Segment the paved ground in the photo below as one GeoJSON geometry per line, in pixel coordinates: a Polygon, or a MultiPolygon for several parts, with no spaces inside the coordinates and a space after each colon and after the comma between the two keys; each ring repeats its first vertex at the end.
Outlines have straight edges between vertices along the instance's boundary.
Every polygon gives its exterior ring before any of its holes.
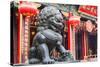
{"type": "MultiPolygon", "coordinates": [[[[86,60],[82,60],[70,61],[58,62],[56,60],[55,64],[64,64],[71,63],[84,62],[92,62],[97,61],[97,58],[93,58],[86,60]]],[[[15,64],[15,66],[22,66],[35,65],[42,65],[42,63],[36,64],[31,64],[25,63],[27,64],[15,64]]]]}

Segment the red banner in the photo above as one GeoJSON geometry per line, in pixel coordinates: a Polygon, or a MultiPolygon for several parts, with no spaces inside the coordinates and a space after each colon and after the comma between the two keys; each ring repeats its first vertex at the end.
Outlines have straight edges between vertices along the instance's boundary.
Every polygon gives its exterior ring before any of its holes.
{"type": "Polygon", "coordinates": [[[93,17],[97,17],[97,6],[91,6],[87,5],[85,6],[80,6],[79,8],[79,12],[84,13],[82,14],[88,15],[93,17]]]}

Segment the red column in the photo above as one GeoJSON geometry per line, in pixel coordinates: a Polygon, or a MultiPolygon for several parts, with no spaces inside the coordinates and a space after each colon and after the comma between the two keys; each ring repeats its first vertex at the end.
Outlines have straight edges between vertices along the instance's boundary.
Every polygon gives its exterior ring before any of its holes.
{"type": "Polygon", "coordinates": [[[18,31],[17,32],[18,36],[17,40],[18,38],[18,43],[17,47],[18,45],[17,49],[19,49],[17,51],[18,56],[17,60],[18,58],[17,63],[20,63],[20,57],[21,59],[20,54],[20,13],[18,11],[18,31]]]}
{"type": "Polygon", "coordinates": [[[68,50],[70,50],[70,24],[68,20],[68,50]]]}

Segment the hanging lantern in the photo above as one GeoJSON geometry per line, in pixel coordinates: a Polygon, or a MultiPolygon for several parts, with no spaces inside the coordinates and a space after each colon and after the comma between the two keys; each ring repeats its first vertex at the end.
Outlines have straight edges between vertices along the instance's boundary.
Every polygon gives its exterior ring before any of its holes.
{"type": "Polygon", "coordinates": [[[80,21],[80,17],[78,16],[73,16],[69,18],[69,22],[71,26],[72,25],[73,27],[77,27],[75,26],[79,25],[80,21]]]}
{"type": "Polygon", "coordinates": [[[34,5],[35,3],[23,1],[20,1],[19,12],[24,15],[26,16],[29,15],[27,16],[37,15],[39,11],[38,10],[34,5]]]}

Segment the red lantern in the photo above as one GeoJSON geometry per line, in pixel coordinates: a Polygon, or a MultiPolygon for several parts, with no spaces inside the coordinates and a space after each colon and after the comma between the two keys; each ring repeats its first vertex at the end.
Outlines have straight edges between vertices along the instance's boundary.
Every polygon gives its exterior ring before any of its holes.
{"type": "Polygon", "coordinates": [[[69,24],[73,26],[73,27],[77,27],[75,26],[79,25],[80,21],[80,17],[78,16],[73,16],[69,18],[69,24]]]}
{"type": "Polygon", "coordinates": [[[22,1],[21,0],[19,8],[19,12],[24,15],[29,15],[27,16],[33,15],[37,15],[39,11],[38,11],[36,7],[34,7],[34,3],[30,2],[22,1]]]}

